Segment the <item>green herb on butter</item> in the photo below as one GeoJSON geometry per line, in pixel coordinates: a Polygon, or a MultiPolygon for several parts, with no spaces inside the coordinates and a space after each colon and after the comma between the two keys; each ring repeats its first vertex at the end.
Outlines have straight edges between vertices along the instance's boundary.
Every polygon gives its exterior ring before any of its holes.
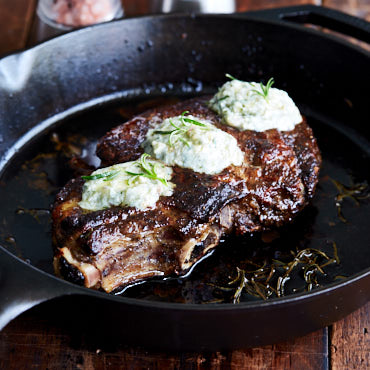
{"type": "Polygon", "coordinates": [[[146,153],[144,153],[137,162],[140,168],[143,172],[139,173],[135,173],[130,171],[124,171],[129,175],[133,177],[128,181],[131,182],[138,176],[143,176],[153,180],[157,180],[161,182],[166,186],[168,186],[167,180],[164,178],[160,178],[156,172],[156,167],[157,163],[146,162],[146,158],[150,157],[150,155],[146,153]]]}
{"type": "MultiPolygon", "coordinates": [[[[257,89],[253,89],[252,91],[257,94],[261,96],[266,100],[267,100],[270,88],[271,88],[274,83],[274,78],[270,78],[267,83],[268,84],[264,85],[261,83],[259,84],[260,86],[261,91],[257,89]]],[[[243,82],[246,82],[236,78],[229,74],[226,74],[225,76],[232,80],[243,82]]],[[[223,98],[217,100],[220,101],[226,98],[227,97],[223,97],[223,98]]]]}
{"type": "Polygon", "coordinates": [[[274,79],[272,78],[270,78],[265,86],[261,83],[260,84],[261,91],[257,90],[258,89],[253,89],[252,91],[257,94],[261,96],[266,100],[268,99],[268,97],[269,91],[272,86],[274,83],[274,79]]]}
{"type": "Polygon", "coordinates": [[[155,207],[158,200],[161,196],[170,196],[173,192],[174,184],[170,181],[172,174],[172,169],[159,162],[147,159],[148,154],[143,154],[139,160],[115,164],[109,167],[98,169],[89,176],[84,176],[86,181],[83,186],[82,196],[78,206],[85,210],[94,211],[106,209],[114,206],[125,207],[127,206],[142,210],[155,207]]]}
{"type": "Polygon", "coordinates": [[[240,80],[227,73],[226,72],[225,76],[230,79],[233,80],[244,82],[240,80]]]}
{"type": "Polygon", "coordinates": [[[120,171],[109,171],[104,173],[87,176],[81,176],[82,179],[87,180],[92,180],[103,179],[103,181],[108,181],[114,178],[119,172],[120,171]]]}
{"type": "Polygon", "coordinates": [[[210,100],[208,104],[211,109],[221,116],[223,124],[239,129],[240,131],[251,130],[260,132],[272,129],[277,129],[280,131],[288,131],[293,130],[296,124],[302,122],[302,117],[297,107],[289,96],[285,91],[272,87],[274,83],[274,79],[270,78],[266,85],[255,82],[248,82],[240,80],[228,74],[225,75],[231,80],[226,82],[210,100]]]}
{"type": "Polygon", "coordinates": [[[180,141],[186,145],[186,146],[190,147],[190,143],[184,138],[179,135],[184,135],[188,132],[192,125],[194,125],[205,128],[208,126],[196,120],[187,117],[184,115],[189,114],[189,111],[184,111],[180,117],[180,125],[178,126],[174,123],[172,119],[169,119],[169,123],[174,127],[174,130],[168,130],[164,131],[158,130],[154,131],[155,134],[165,135],[169,135],[169,143],[172,147],[176,139],[180,141]]]}
{"type": "Polygon", "coordinates": [[[209,120],[188,114],[189,112],[185,111],[180,115],[166,118],[156,127],[149,130],[145,140],[142,145],[145,152],[162,161],[167,165],[193,169],[194,171],[202,173],[213,174],[219,173],[224,169],[232,164],[238,166],[242,164],[244,156],[238,145],[237,140],[230,134],[218,128],[209,120]]]}

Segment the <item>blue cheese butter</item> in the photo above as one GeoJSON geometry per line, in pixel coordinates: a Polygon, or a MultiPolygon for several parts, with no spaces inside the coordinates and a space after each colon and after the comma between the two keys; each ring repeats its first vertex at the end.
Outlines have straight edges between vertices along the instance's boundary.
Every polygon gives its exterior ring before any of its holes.
{"type": "Polygon", "coordinates": [[[260,132],[271,129],[277,129],[281,131],[288,131],[293,130],[296,124],[302,122],[302,117],[297,107],[293,101],[285,91],[273,87],[268,88],[266,93],[266,87],[255,82],[246,82],[234,79],[225,83],[214,96],[209,103],[210,108],[220,115],[224,124],[234,127],[241,131],[247,130],[251,130],[260,132]]]}
{"type": "Polygon", "coordinates": [[[78,203],[81,208],[92,211],[102,210],[114,206],[122,206],[135,207],[136,209],[143,210],[150,208],[154,208],[160,196],[172,196],[174,185],[170,181],[172,174],[172,169],[156,160],[148,159],[148,155],[144,154],[138,161],[127,162],[96,170],[89,176],[84,176],[85,182],[83,187],[82,200],[78,203]]]}
{"type": "Polygon", "coordinates": [[[233,165],[238,166],[242,164],[243,160],[243,154],[239,147],[236,139],[231,135],[214,126],[210,121],[189,115],[185,112],[181,115],[165,119],[159,125],[154,128],[149,130],[143,145],[145,152],[171,166],[176,165],[184,168],[188,168],[200,173],[213,174],[219,173],[228,166],[233,165]]]}

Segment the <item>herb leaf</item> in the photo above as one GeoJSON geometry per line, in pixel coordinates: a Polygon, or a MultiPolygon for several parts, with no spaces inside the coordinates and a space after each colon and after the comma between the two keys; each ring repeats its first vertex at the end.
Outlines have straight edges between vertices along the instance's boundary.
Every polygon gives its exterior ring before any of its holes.
{"type": "MultiPolygon", "coordinates": [[[[261,91],[256,89],[253,89],[252,91],[257,94],[261,96],[266,100],[268,99],[268,96],[270,88],[271,88],[275,81],[274,82],[274,78],[270,78],[267,83],[268,84],[264,85],[261,82],[260,85],[261,91]]],[[[227,73],[225,76],[232,80],[240,81],[243,82],[243,81],[238,79],[227,73]]],[[[222,98],[217,101],[222,101],[220,100],[225,98],[225,97],[222,98]]]]}
{"type": "Polygon", "coordinates": [[[308,248],[291,252],[293,259],[287,262],[279,261],[274,259],[270,262],[266,261],[262,264],[257,264],[250,260],[245,261],[246,264],[252,266],[252,269],[242,268],[236,266],[236,276],[229,281],[226,286],[219,286],[214,284],[210,284],[220,291],[229,292],[227,300],[229,299],[234,303],[239,303],[243,292],[249,295],[266,300],[271,297],[281,297],[285,295],[286,285],[297,272],[302,271],[305,285],[303,289],[310,291],[314,288],[320,286],[318,277],[327,275],[323,268],[333,264],[340,264],[336,243],[333,240],[332,244],[334,257],[330,257],[320,249],[308,248]]]}
{"type": "Polygon", "coordinates": [[[172,133],[173,131],[174,130],[170,131],[167,131],[157,130],[153,132],[156,134],[167,135],[172,133]]]}
{"type": "Polygon", "coordinates": [[[274,83],[274,78],[270,78],[265,86],[261,83],[260,82],[260,87],[262,91],[256,90],[258,89],[253,89],[252,91],[257,94],[261,96],[266,100],[268,99],[268,97],[269,91],[272,86],[274,83]]]}
{"type": "Polygon", "coordinates": [[[183,117],[183,121],[187,123],[190,123],[194,125],[202,127],[206,127],[206,125],[202,123],[195,120],[191,119],[185,117],[184,119],[183,117]]]}
{"type": "Polygon", "coordinates": [[[336,204],[338,218],[344,223],[348,222],[344,216],[342,210],[342,203],[344,199],[348,198],[352,200],[357,206],[360,205],[360,200],[369,198],[370,196],[368,190],[368,186],[366,182],[362,183],[353,183],[349,186],[347,186],[334,179],[329,178],[333,184],[334,184],[338,191],[338,193],[335,197],[335,206],[336,204]]]}
{"type": "Polygon", "coordinates": [[[146,158],[150,157],[148,153],[144,153],[137,162],[140,168],[143,172],[139,173],[129,172],[131,171],[125,171],[126,173],[127,174],[133,177],[132,179],[133,179],[138,176],[143,176],[153,180],[157,180],[161,182],[166,186],[168,186],[167,180],[164,178],[158,177],[158,175],[156,171],[156,163],[151,163],[146,161],[146,158]]]}
{"type": "Polygon", "coordinates": [[[218,99],[217,98],[217,102],[220,102],[228,98],[230,96],[226,95],[222,97],[218,99]]]}
{"type": "Polygon", "coordinates": [[[173,146],[176,139],[180,141],[187,146],[190,147],[189,141],[182,137],[180,137],[181,134],[184,135],[189,131],[192,125],[193,125],[207,129],[207,125],[203,123],[193,119],[186,117],[186,114],[189,114],[189,111],[182,112],[180,117],[181,125],[176,125],[171,118],[169,122],[174,128],[174,130],[158,130],[154,131],[154,134],[169,135],[169,146],[173,146]]]}
{"type": "Polygon", "coordinates": [[[90,180],[105,179],[102,181],[108,181],[115,177],[118,173],[120,171],[116,170],[112,170],[104,173],[92,175],[86,176],[81,176],[81,178],[88,181],[90,180]]]}
{"type": "Polygon", "coordinates": [[[238,79],[227,73],[226,72],[225,76],[230,79],[233,80],[240,81],[242,81],[238,79]]]}

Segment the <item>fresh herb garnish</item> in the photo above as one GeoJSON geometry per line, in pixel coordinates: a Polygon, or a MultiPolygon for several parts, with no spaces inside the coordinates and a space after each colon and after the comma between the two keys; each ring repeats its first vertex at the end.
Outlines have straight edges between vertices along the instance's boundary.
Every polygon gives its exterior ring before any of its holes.
{"type": "Polygon", "coordinates": [[[86,180],[90,180],[105,179],[102,181],[108,181],[112,179],[117,175],[119,171],[117,170],[113,170],[104,173],[92,175],[86,176],[81,176],[82,179],[86,180]]]}
{"type": "Polygon", "coordinates": [[[157,180],[161,182],[166,186],[168,186],[167,180],[164,178],[158,177],[156,170],[157,163],[153,163],[145,161],[149,156],[150,158],[149,154],[145,153],[143,153],[137,163],[143,172],[139,173],[129,172],[131,171],[125,171],[128,175],[132,176],[132,180],[131,181],[137,177],[138,176],[143,176],[153,180],[157,180]]]}
{"type": "Polygon", "coordinates": [[[271,87],[274,83],[274,79],[272,78],[270,78],[265,86],[261,83],[260,84],[261,91],[257,90],[258,89],[253,89],[252,91],[257,94],[261,96],[266,100],[268,99],[268,97],[269,91],[271,87]]]}
{"type": "MultiPolygon", "coordinates": [[[[261,96],[267,101],[270,88],[271,88],[274,83],[274,78],[270,78],[267,83],[268,84],[264,85],[261,83],[260,82],[260,87],[261,91],[256,89],[253,89],[252,91],[257,94],[261,96]]],[[[226,77],[230,78],[229,79],[238,81],[245,82],[243,81],[238,79],[229,74],[226,74],[226,77]]]]}
{"type": "Polygon", "coordinates": [[[223,112],[223,109],[220,103],[224,100],[230,97],[227,95],[224,96],[219,98],[216,93],[216,95],[208,102],[208,104],[212,110],[213,109],[215,108],[212,108],[212,104],[216,104],[219,112],[223,112]]]}
{"type": "Polygon", "coordinates": [[[230,97],[227,95],[226,95],[222,97],[217,99],[217,101],[218,103],[230,97]]]}
{"type": "Polygon", "coordinates": [[[240,80],[227,73],[226,72],[225,76],[230,79],[233,80],[244,82],[240,80]]]}
{"type": "Polygon", "coordinates": [[[181,134],[184,135],[188,132],[192,125],[198,126],[203,128],[207,128],[207,125],[196,120],[187,117],[184,115],[189,114],[189,111],[183,111],[180,117],[181,124],[179,126],[174,123],[172,119],[169,119],[169,123],[175,128],[172,130],[166,130],[168,131],[158,130],[154,131],[155,134],[165,135],[169,135],[169,146],[173,146],[174,142],[176,139],[182,142],[187,146],[190,147],[190,143],[187,140],[180,136],[181,134]]]}

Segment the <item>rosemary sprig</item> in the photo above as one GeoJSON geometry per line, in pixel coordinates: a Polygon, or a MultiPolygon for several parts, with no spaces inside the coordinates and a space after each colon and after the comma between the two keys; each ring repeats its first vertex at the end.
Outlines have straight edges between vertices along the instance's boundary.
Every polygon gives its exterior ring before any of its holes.
{"type": "Polygon", "coordinates": [[[230,97],[227,95],[226,95],[222,97],[218,99],[217,98],[217,103],[218,103],[230,97]]]}
{"type": "Polygon", "coordinates": [[[157,130],[153,132],[156,134],[165,135],[169,135],[169,146],[173,146],[176,138],[190,148],[190,144],[187,140],[180,136],[181,134],[184,135],[188,132],[192,125],[198,126],[204,128],[208,126],[196,120],[187,117],[184,115],[189,114],[189,111],[183,111],[180,117],[181,125],[177,126],[172,119],[169,119],[170,124],[175,128],[172,130],[157,130]]]}
{"type": "Polygon", "coordinates": [[[263,97],[266,101],[268,100],[268,96],[270,88],[271,88],[274,83],[274,78],[270,78],[265,86],[261,83],[260,84],[261,91],[257,90],[258,89],[253,89],[252,91],[257,94],[263,97]]]}
{"type": "Polygon", "coordinates": [[[212,110],[212,104],[216,104],[219,112],[223,112],[223,109],[220,103],[224,100],[230,97],[227,95],[224,96],[220,98],[217,97],[217,93],[208,103],[212,110]]]}
{"type": "MultiPolygon", "coordinates": [[[[184,116],[184,112],[181,116],[181,118],[184,123],[188,123],[198,126],[202,127],[206,127],[206,125],[198,121],[188,118],[184,116]]],[[[188,113],[187,111],[186,113],[188,113]]]]}
{"type": "Polygon", "coordinates": [[[225,76],[230,79],[233,80],[239,81],[243,82],[243,81],[238,79],[227,73],[226,72],[225,76]]]}
{"type": "Polygon", "coordinates": [[[323,268],[331,264],[335,263],[339,264],[340,262],[337,252],[337,247],[334,241],[333,244],[334,258],[330,258],[322,251],[318,249],[310,248],[305,249],[300,251],[294,256],[293,251],[292,253],[294,257],[293,261],[289,262],[284,266],[285,272],[283,275],[278,277],[277,288],[277,294],[279,297],[284,296],[285,283],[290,280],[290,276],[293,270],[300,265],[302,265],[303,275],[304,279],[306,283],[306,290],[310,291],[315,287],[319,286],[317,278],[317,274],[319,273],[323,275],[326,275],[323,268]],[[320,265],[317,261],[322,258],[327,261],[320,265]]]}
{"type": "Polygon", "coordinates": [[[233,303],[239,303],[240,301],[240,299],[243,289],[245,289],[246,285],[245,271],[237,267],[237,278],[227,284],[230,285],[237,283],[238,284],[234,293],[233,298],[233,303]]]}
{"type": "MultiPolygon", "coordinates": [[[[285,285],[291,279],[292,273],[300,268],[302,272],[306,290],[310,291],[314,288],[319,286],[318,275],[326,275],[324,268],[329,265],[336,263],[340,264],[336,243],[332,242],[334,258],[330,258],[326,253],[318,249],[312,248],[308,248],[295,252],[291,251],[293,259],[287,263],[273,259],[270,263],[265,262],[253,270],[242,269],[236,266],[236,277],[230,280],[226,286],[219,286],[212,284],[217,290],[231,293],[231,300],[235,303],[239,303],[243,292],[249,295],[266,300],[272,296],[281,297],[285,295],[285,285]]],[[[253,261],[246,261],[247,265],[256,266],[253,261]]]]}
{"type": "MultiPolygon", "coordinates": [[[[270,78],[267,83],[266,85],[263,85],[261,81],[260,85],[261,91],[254,89],[252,91],[257,94],[261,96],[267,101],[270,88],[271,88],[275,81],[274,82],[274,78],[270,78]]],[[[226,78],[227,76],[229,79],[243,82],[243,81],[236,78],[229,74],[226,74],[226,78]]]]}
{"type": "Polygon", "coordinates": [[[138,176],[143,176],[153,180],[157,180],[161,182],[166,186],[168,186],[167,180],[164,178],[159,177],[156,171],[156,163],[151,163],[146,161],[147,158],[151,156],[148,155],[150,154],[144,153],[137,162],[140,168],[143,172],[139,173],[129,172],[131,171],[125,171],[128,175],[132,176],[132,180],[138,176]]]}
{"type": "Polygon", "coordinates": [[[91,180],[104,179],[103,181],[108,181],[112,179],[117,175],[119,171],[117,170],[113,170],[104,173],[92,175],[86,176],[81,176],[82,179],[89,181],[91,180]]]}
{"type": "Polygon", "coordinates": [[[368,187],[367,183],[358,183],[347,186],[343,184],[336,180],[330,178],[331,182],[334,184],[338,191],[338,193],[335,197],[335,206],[336,204],[338,218],[344,223],[348,222],[344,216],[342,210],[342,204],[343,200],[347,198],[352,199],[356,206],[361,205],[359,201],[365,199],[369,198],[370,194],[366,191],[368,187]]]}

